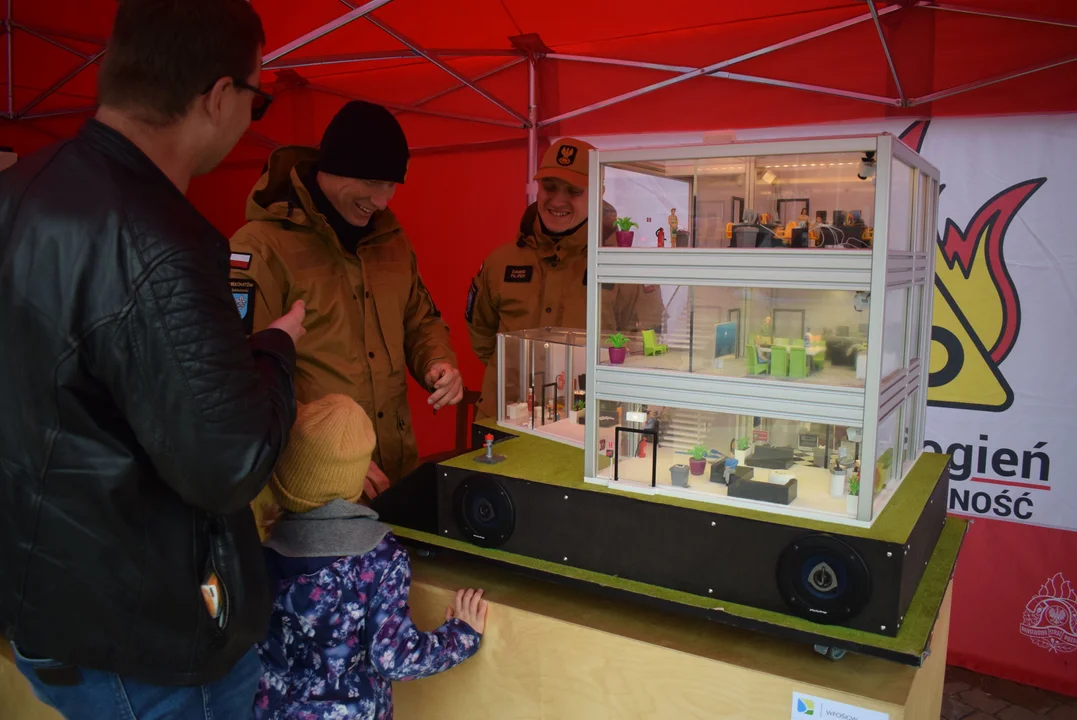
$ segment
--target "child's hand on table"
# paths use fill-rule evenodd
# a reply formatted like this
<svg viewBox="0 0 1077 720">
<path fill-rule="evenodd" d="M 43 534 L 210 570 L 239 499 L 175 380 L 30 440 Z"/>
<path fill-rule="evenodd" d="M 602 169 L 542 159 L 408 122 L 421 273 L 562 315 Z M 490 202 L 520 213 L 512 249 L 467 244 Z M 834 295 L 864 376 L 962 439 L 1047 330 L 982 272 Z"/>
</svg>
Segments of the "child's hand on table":
<svg viewBox="0 0 1077 720">
<path fill-rule="evenodd" d="M 482 588 L 477 590 L 469 588 L 458 590 L 453 604 L 446 609 L 446 621 L 455 617 L 468 625 L 480 635 L 484 633 L 487 610 L 487 601 L 482 599 L 483 592 Z"/>
</svg>

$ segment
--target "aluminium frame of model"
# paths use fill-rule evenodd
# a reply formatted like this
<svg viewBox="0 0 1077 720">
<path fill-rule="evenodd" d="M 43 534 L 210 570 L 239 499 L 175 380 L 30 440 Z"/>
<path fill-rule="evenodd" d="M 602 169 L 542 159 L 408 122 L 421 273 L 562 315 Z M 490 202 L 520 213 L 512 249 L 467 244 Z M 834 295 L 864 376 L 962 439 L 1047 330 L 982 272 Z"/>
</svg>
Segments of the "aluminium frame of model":
<svg viewBox="0 0 1077 720">
<path fill-rule="evenodd" d="M 917 416 L 906 444 L 918 457 L 923 448 L 934 277 L 939 171 L 891 134 L 868 136 L 589 152 L 589 213 L 600 218 L 604 164 L 635 163 L 837 152 L 876 153 L 874 236 L 871 250 L 701 248 L 675 250 L 602 247 L 599 223 L 590 223 L 588 247 L 586 407 L 597 408 L 600 401 L 634 402 L 710 412 L 820 423 L 862 428 L 861 465 L 867 478 L 875 463 L 879 425 L 915 397 Z M 603 283 L 748 287 L 861 291 L 870 293 L 867 374 L 864 388 L 827 386 L 749 378 L 726 378 L 601 364 L 600 292 Z M 914 170 L 910 203 L 909 250 L 891 250 L 888 243 L 892 174 L 895 159 Z M 882 378 L 885 300 L 887 291 L 907 286 L 902 368 Z M 876 496 L 871 481 L 862 482 L 855 521 L 819 514 L 821 519 L 868 527 L 893 494 L 889 489 Z M 598 413 L 587 413 L 585 425 L 585 480 L 612 485 L 597 476 Z M 767 506 L 775 514 L 817 516 L 813 511 Z M 728 498 L 726 503 L 760 508 L 758 503 Z M 891 465 L 900 471 L 906 459 L 896 452 Z M 921 298 L 918 312 L 910 311 L 913 297 Z M 925 174 L 930 182 L 926 193 L 920 183 Z M 918 348 L 919 358 L 908 357 L 913 347 Z M 918 339 L 909 331 L 915 321 Z M 912 222 L 923 223 L 916 234 Z M 919 295 L 910 289 L 921 286 Z"/>
</svg>

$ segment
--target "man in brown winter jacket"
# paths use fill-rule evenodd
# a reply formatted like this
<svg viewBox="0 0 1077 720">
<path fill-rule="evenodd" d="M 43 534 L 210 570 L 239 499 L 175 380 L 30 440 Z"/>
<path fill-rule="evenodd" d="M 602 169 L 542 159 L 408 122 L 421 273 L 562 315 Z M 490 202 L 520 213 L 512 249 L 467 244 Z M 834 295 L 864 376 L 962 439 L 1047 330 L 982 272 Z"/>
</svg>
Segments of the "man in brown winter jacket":
<svg viewBox="0 0 1077 720">
<path fill-rule="evenodd" d="M 320 149 L 287 146 L 272 153 L 266 172 L 248 196 L 247 224 L 231 238 L 232 290 L 248 331 L 258 331 L 299 298 L 306 303 L 307 333 L 298 351 L 295 385 L 298 400 L 305 403 L 332 393 L 346 394 L 363 407 L 375 425 L 377 443 L 367 485 L 367 496 L 373 496 L 417 466 L 418 455 L 407 398 L 407 372 L 431 392 L 428 402 L 435 410 L 459 402 L 464 389 L 446 327 L 418 272 L 415 251 L 388 205 L 398 184 L 404 183 L 409 155 L 406 138 L 395 118 L 382 106 L 353 101 L 344 106 L 327 127 Z"/>
</svg>

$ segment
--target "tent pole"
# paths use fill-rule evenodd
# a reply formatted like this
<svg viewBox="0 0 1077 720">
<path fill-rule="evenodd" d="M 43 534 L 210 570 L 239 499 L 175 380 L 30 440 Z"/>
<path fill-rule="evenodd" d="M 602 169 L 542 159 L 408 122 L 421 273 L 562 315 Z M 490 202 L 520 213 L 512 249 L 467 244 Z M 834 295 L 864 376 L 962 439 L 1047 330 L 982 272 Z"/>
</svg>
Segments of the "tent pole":
<svg viewBox="0 0 1077 720">
<path fill-rule="evenodd" d="M 100 58 L 105 52 L 104 48 L 88 58 L 79 66 L 70 72 L 46 90 L 33 99 L 23 108 L 18 112 L 17 117 L 21 119 L 25 117 L 27 113 L 51 95 L 57 91 Z"/>
<path fill-rule="evenodd" d="M 526 192 L 528 206 L 537 201 L 537 183 L 534 179 L 537 169 L 538 135 L 538 122 L 536 86 L 536 67 L 535 59 L 532 55 L 528 60 L 528 81 L 529 85 L 528 96 L 528 111 L 529 115 L 528 130 L 528 159 L 526 185 Z"/>
<path fill-rule="evenodd" d="M 954 12 L 978 16 L 1051 25 L 1070 28 L 1077 28 L 1077 23 L 1041 17 L 1012 13 L 1006 13 L 973 7 L 957 6 L 946 3 L 921 3 L 920 7 L 934 10 Z"/>
<path fill-rule="evenodd" d="M 387 24 L 373 17 L 369 16 L 365 19 L 410 49 L 416 54 L 464 84 L 472 90 L 516 119 L 522 124 L 517 127 L 526 127 L 527 119 L 506 104 L 471 81 L 448 65 L 437 58 L 410 39 Z"/>
<path fill-rule="evenodd" d="M 653 84 L 546 119 L 538 124 L 542 127 L 647 94 L 660 89 L 698 77 L 709 75 L 732 65 L 752 59 L 850 27 L 872 19 L 872 13 L 866 13 L 756 50 L 701 68 L 696 68 L 673 77 Z M 901 9 L 901 5 L 892 5 L 878 11 L 878 15 L 882 16 Z"/>
<path fill-rule="evenodd" d="M 413 102 L 412 106 L 420 106 L 439 98 L 466 87 L 463 83 L 459 83 L 450 87 L 420 99 Z M 476 82 L 501 72 L 502 71 L 524 62 L 525 58 L 521 57 L 517 57 L 507 63 L 475 76 L 471 82 Z M 399 112 L 406 112 L 406 110 L 402 110 Z"/>
<path fill-rule="evenodd" d="M 443 118 L 488 124 L 518 129 L 523 126 L 517 122 L 500 120 L 427 109 L 415 106 L 370 99 L 325 86 L 309 83 L 305 87 L 316 91 L 350 100 L 362 100 L 379 104 L 389 109 L 404 112 L 409 112 Z"/>
<path fill-rule="evenodd" d="M 89 56 L 57 40 L 30 27 L 21 24 L 13 23 L 13 27 L 52 45 L 75 55 L 85 60 Z"/>
<path fill-rule="evenodd" d="M 899 99 L 803 83 L 766 78 L 723 71 L 717 71 L 705 76 L 711 78 L 776 86 L 796 89 L 839 97 L 888 105 L 900 106 Z M 666 65 L 655 63 L 561 54 L 548 54 L 547 58 L 551 59 L 647 69 L 677 73 L 690 72 L 697 69 L 688 66 Z"/>
<path fill-rule="evenodd" d="M 370 0 L 357 8 L 307 33 L 293 41 L 263 56 L 262 62 L 263 66 L 332 32 L 356 20 L 389 3 L 392 0 Z"/>
<path fill-rule="evenodd" d="M 14 101 L 13 44 L 12 11 L 12 4 L 13 0 L 7 0 L 5 25 L 6 31 L 7 77 L 7 111 L 6 115 L 9 120 L 14 118 Z"/>
<path fill-rule="evenodd" d="M 973 82 L 910 100 L 909 106 L 913 107 L 933 102 L 938 100 L 985 87 L 1002 82 L 1071 63 L 1077 62 L 1077 54 L 1065 59 L 1032 67 L 1021 71 L 1008 73 L 984 80 Z"/>
<path fill-rule="evenodd" d="M 904 104 L 900 98 L 895 98 L 802 83 L 727 72 L 722 71 L 708 76 L 719 79 L 767 85 L 810 92 L 844 98 L 898 107 Z"/>
<path fill-rule="evenodd" d="M 877 30 L 882 47 L 885 56 L 899 96 L 901 106 L 907 106 L 907 99 L 902 88 L 898 74 L 885 36 L 875 4 L 875 0 L 867 0 L 869 9 L 875 26 Z"/>
<path fill-rule="evenodd" d="M 50 110 L 46 110 L 36 113 L 23 115 L 18 119 L 29 120 L 72 115 L 85 114 L 93 113 L 97 110 L 96 106 L 81 106 L 83 107 L 61 108 Z"/>
</svg>

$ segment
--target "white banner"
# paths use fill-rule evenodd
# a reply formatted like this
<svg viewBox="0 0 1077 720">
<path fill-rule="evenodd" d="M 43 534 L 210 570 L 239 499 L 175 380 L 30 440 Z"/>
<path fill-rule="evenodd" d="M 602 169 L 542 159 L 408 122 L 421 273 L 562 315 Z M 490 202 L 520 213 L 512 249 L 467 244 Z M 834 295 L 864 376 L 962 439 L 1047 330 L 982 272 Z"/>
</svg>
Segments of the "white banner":
<svg viewBox="0 0 1077 720">
<path fill-rule="evenodd" d="M 1077 466 L 1077 231 L 1068 214 L 1077 202 L 1077 115 L 988 118 L 943 118 L 928 122 L 895 121 L 737 131 L 736 140 L 748 140 L 887 132 L 898 135 L 940 169 L 943 187 L 939 208 L 939 239 L 927 431 L 928 449 L 953 454 L 949 503 L 954 513 L 1077 531 L 1077 480 L 1065 470 Z M 703 133 L 680 133 L 661 136 L 590 138 L 602 149 L 703 142 Z"/>
</svg>

